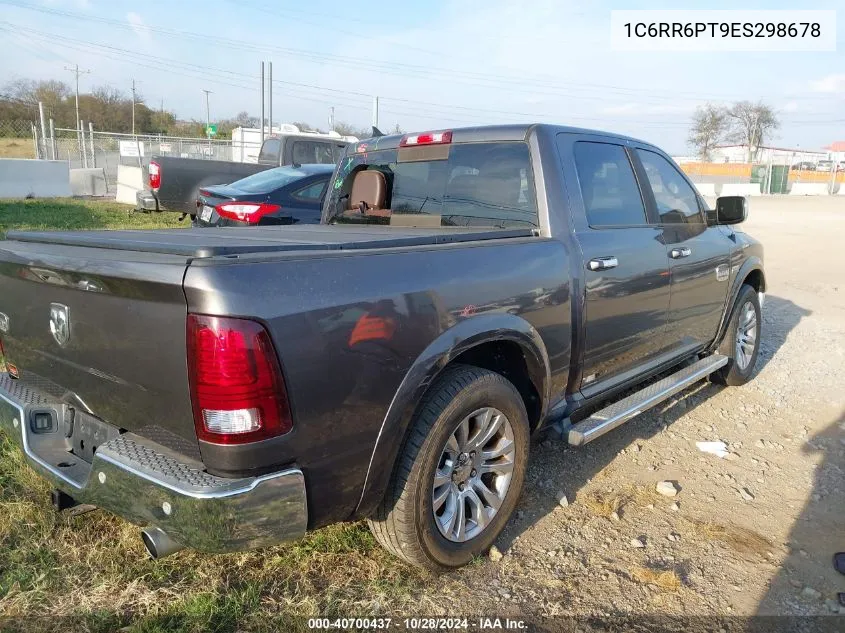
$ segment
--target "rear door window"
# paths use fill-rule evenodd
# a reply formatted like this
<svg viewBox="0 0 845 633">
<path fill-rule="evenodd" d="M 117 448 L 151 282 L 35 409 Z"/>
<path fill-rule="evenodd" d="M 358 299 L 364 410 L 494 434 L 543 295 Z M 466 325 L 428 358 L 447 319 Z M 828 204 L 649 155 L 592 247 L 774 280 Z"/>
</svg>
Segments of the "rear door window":
<svg viewBox="0 0 845 633">
<path fill-rule="evenodd" d="M 651 151 L 638 149 L 637 154 L 641 161 L 647 175 L 650 187 L 653 193 L 662 224 L 704 223 L 705 220 L 699 207 L 698 198 L 694 190 L 676 168 L 665 158 L 659 154 Z"/>
<path fill-rule="evenodd" d="M 328 177 L 326 179 L 315 182 L 293 193 L 293 197 L 310 202 L 319 202 L 322 196 L 327 183 Z"/>
<path fill-rule="evenodd" d="M 594 228 L 621 226 L 635 226 L 647 224 L 645 208 L 632 166 L 623 146 L 606 143 L 580 141 L 575 144 L 575 160 L 579 183 L 589 225 Z"/>
</svg>

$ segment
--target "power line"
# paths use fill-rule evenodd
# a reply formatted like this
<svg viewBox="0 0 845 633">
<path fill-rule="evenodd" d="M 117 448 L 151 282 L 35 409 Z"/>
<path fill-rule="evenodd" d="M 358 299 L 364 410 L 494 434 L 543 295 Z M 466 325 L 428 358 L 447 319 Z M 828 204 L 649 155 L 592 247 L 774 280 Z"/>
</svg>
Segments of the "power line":
<svg viewBox="0 0 845 633">
<path fill-rule="evenodd" d="M 41 37 L 47 42 L 62 46 L 61 41 L 71 41 L 80 46 L 68 46 L 75 50 L 89 50 L 93 48 L 107 49 L 122 57 L 139 58 L 143 61 L 132 61 L 138 65 L 159 70 L 163 67 L 196 69 L 196 74 L 174 73 L 192 77 L 207 77 L 210 73 L 230 76 L 252 82 L 256 77 L 244 73 L 183 62 L 146 54 L 138 54 L 101 44 L 95 44 L 19 26 L 14 26 Z M 515 116 L 533 119 L 559 120 L 559 114 L 498 110 L 408 99 L 398 97 L 384 96 L 383 101 L 412 105 L 411 110 L 406 106 L 402 111 L 392 108 L 390 112 L 415 116 L 420 113 L 442 115 L 442 110 L 460 110 L 465 113 L 459 117 L 449 111 L 450 119 L 460 121 L 488 121 L 492 118 L 505 119 Z M 287 85 L 323 92 L 343 94 L 346 99 L 360 98 L 370 100 L 371 96 L 365 93 L 325 87 L 305 83 L 280 80 L 274 80 L 274 84 Z M 339 102 L 335 97 L 332 102 L 312 96 L 290 91 L 284 94 L 291 94 L 303 99 L 331 104 Z M 588 117 L 570 116 L 566 118 L 573 121 L 602 121 L 605 117 Z M 213 80 L 226 85 L 253 90 L 254 86 L 233 83 L 229 81 Z M 360 102 L 339 101 L 355 109 L 367 109 Z M 686 121 L 665 121 L 661 124 L 687 125 Z M 632 123 L 653 123 L 650 121 L 643 121 L 628 119 Z M 155 60 L 158 65 L 149 65 L 150 60 Z M 417 104 L 431 107 L 414 108 Z M 480 116 L 472 117 L 472 113 L 479 113 Z"/>
<path fill-rule="evenodd" d="M 256 90 L 253 81 L 255 76 L 224 69 L 213 68 L 146 54 L 139 54 L 101 44 L 95 44 L 23 27 L 12 25 L 17 29 L 29 32 L 49 43 L 85 52 L 91 52 L 96 49 L 105 49 L 120 57 L 105 54 L 98 50 L 97 54 L 124 62 L 160 71 L 168 67 L 172 73 L 192 78 L 209 80 L 213 82 L 248 90 Z M 381 98 L 385 101 L 412 105 L 401 109 L 387 107 L 383 111 L 402 116 L 414 116 L 436 120 L 446 119 L 456 122 L 479 123 L 494 120 L 510 120 L 515 116 L 535 120 L 539 119 L 560 120 L 560 115 L 488 109 L 386 96 Z M 320 97 L 326 97 L 319 92 L 342 93 L 346 99 L 371 99 L 368 94 L 296 82 L 274 80 L 274 84 L 287 85 L 317 91 Z M 336 98 L 328 99 L 290 90 L 283 90 L 282 94 L 289 95 L 299 99 L 332 105 L 338 104 L 364 111 L 370 108 L 360 102 L 341 101 Z M 688 126 L 687 120 L 666 120 L 656 121 L 632 119 L 620 119 L 620 124 L 663 128 Z M 248 80 L 248 85 L 212 78 L 212 74 Z M 604 121 L 607 117 L 579 117 L 569 115 L 567 119 L 573 121 Z M 64 41 L 74 42 L 79 46 L 60 43 Z M 180 72 L 174 68 L 189 69 L 189 72 Z M 464 113 L 458 116 L 451 110 L 459 110 Z M 413 105 L 424 105 L 424 108 L 414 108 Z M 128 61 L 123 57 L 138 58 Z M 155 65 L 148 63 L 152 60 L 156 61 Z"/>
<path fill-rule="evenodd" d="M 326 54 L 307 50 L 259 45 L 217 36 L 214 43 L 236 49 L 266 53 L 271 52 L 292 56 L 323 65 L 329 63 L 344 67 L 403 76 L 409 75 L 431 80 L 441 81 L 445 76 L 453 77 L 463 84 L 491 88 L 504 86 L 530 86 L 533 93 L 557 96 L 565 96 L 570 99 L 606 100 L 609 93 L 618 96 L 636 96 L 645 101 L 666 100 L 658 93 L 665 93 L 676 101 L 710 100 L 721 97 L 734 98 L 710 92 L 703 93 L 670 89 L 636 88 L 604 84 L 580 82 L 564 82 L 552 77 L 536 76 L 532 77 L 522 74 L 518 77 L 504 75 L 464 71 L 396 62 L 382 62 L 377 60 Z M 133 28 L 126 22 L 6 0 L 0 3 L 25 9 L 74 19 L 99 22 L 127 29 Z M 148 26 L 149 31 L 178 38 L 195 38 L 207 41 L 207 34 L 184 31 L 160 27 Z M 577 94 L 572 91 L 592 90 L 595 94 Z"/>
</svg>

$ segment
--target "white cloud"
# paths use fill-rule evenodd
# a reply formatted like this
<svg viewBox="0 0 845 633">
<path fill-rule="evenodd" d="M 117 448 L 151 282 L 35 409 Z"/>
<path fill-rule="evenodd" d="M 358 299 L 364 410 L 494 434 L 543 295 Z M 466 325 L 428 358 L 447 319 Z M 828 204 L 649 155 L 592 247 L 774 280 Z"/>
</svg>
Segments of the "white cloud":
<svg viewBox="0 0 845 633">
<path fill-rule="evenodd" d="M 814 92 L 833 94 L 840 93 L 845 93 L 845 74 L 830 74 L 818 80 L 810 81 L 810 89 Z"/>
<path fill-rule="evenodd" d="M 785 103 L 781 109 L 784 113 L 793 113 L 801 110 L 801 105 L 796 101 L 790 101 Z"/>
<path fill-rule="evenodd" d="M 132 29 L 141 40 L 146 41 L 150 41 L 152 38 L 151 31 L 140 15 L 134 12 L 129 12 L 126 17 Z"/>
</svg>

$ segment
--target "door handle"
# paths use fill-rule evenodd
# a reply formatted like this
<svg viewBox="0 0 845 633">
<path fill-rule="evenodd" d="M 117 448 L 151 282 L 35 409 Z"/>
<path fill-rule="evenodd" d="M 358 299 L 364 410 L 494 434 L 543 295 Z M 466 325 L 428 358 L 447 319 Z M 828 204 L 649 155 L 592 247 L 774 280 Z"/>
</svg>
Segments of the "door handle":
<svg viewBox="0 0 845 633">
<path fill-rule="evenodd" d="M 675 248 L 671 250 L 670 255 L 672 259 L 678 259 L 687 257 L 691 255 L 691 249 L 687 247 L 683 247 L 679 248 Z"/>
<path fill-rule="evenodd" d="M 589 260 L 589 266 L 590 270 L 594 271 L 607 270 L 615 268 L 618 266 L 618 261 L 616 257 L 602 257 Z"/>
</svg>

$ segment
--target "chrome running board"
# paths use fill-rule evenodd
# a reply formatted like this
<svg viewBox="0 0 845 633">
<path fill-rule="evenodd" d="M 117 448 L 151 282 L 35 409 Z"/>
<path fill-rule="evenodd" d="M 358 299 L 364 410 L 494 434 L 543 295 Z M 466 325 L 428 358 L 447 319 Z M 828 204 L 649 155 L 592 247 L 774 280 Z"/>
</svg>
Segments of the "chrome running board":
<svg viewBox="0 0 845 633">
<path fill-rule="evenodd" d="M 568 444 L 575 446 L 581 446 L 588 443 L 623 424 L 643 412 L 665 400 L 680 391 L 726 365 L 729 359 L 724 355 L 713 354 L 666 377 L 623 399 L 613 403 L 582 421 L 570 427 L 568 431 Z"/>
</svg>

